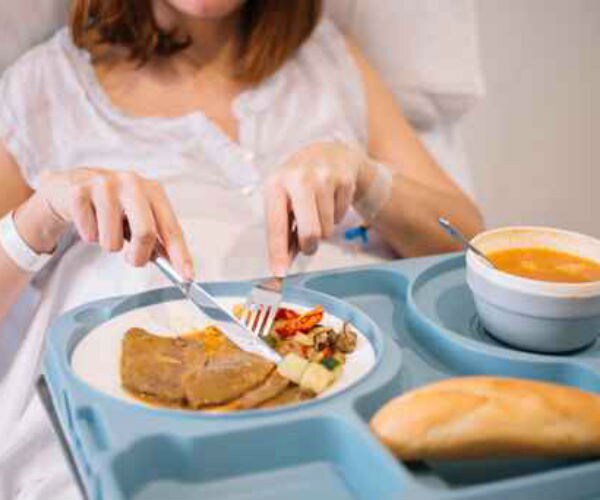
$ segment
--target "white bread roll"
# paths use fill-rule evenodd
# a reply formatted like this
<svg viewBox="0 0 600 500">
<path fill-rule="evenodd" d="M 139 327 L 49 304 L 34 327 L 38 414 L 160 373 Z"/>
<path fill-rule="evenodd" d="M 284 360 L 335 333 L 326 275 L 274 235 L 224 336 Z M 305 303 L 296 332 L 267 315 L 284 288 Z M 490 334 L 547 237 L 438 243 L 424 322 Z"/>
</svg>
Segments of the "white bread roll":
<svg viewBox="0 0 600 500">
<path fill-rule="evenodd" d="M 448 379 L 415 390 L 389 401 L 373 417 L 370 425 L 377 438 L 400 458 L 407 461 L 418 460 L 461 459 L 503 457 L 579 457 L 600 455 L 600 397 L 570 387 L 528 380 L 479 376 Z"/>
</svg>

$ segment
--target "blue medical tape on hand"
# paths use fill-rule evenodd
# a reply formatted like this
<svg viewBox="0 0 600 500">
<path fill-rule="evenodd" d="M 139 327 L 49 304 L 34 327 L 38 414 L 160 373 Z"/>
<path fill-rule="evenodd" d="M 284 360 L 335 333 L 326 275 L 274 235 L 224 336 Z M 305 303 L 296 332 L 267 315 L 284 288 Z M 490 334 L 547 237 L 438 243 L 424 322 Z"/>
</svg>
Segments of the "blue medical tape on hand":
<svg viewBox="0 0 600 500">
<path fill-rule="evenodd" d="M 349 241 L 356 240 L 354 239 L 360 238 L 364 244 L 368 244 L 368 227 L 363 225 L 348 229 L 344 234 L 344 238 Z"/>
</svg>

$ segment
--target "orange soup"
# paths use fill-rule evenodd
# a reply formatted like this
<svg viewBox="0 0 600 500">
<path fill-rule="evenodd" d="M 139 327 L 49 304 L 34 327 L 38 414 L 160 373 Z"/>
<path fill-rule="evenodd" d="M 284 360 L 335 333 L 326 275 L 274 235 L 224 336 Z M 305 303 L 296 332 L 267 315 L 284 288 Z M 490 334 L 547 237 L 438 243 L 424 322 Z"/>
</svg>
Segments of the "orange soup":
<svg viewBox="0 0 600 500">
<path fill-rule="evenodd" d="M 576 283 L 600 281 L 600 263 L 568 253 L 545 248 L 517 248 L 492 252 L 486 255 L 498 269 L 511 274 L 531 279 L 554 282 Z"/>
</svg>

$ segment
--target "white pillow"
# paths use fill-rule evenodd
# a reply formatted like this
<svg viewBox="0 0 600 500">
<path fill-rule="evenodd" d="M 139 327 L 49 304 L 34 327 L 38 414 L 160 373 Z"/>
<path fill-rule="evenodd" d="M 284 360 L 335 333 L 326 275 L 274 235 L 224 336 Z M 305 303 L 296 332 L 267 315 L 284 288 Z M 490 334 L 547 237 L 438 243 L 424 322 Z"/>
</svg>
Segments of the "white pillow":
<svg viewBox="0 0 600 500">
<path fill-rule="evenodd" d="M 70 2 L 66 0 L 0 0 L 0 75 L 8 65 L 33 46 L 49 38 L 56 29 L 66 23 L 67 13 Z"/>
<path fill-rule="evenodd" d="M 441 122 L 454 121 L 465 113 L 483 94 L 483 80 L 479 58 L 475 8 L 472 0 L 326 0 L 326 8 L 340 28 L 355 40 L 394 93 L 411 122 L 419 128 L 428 130 Z"/>
</svg>

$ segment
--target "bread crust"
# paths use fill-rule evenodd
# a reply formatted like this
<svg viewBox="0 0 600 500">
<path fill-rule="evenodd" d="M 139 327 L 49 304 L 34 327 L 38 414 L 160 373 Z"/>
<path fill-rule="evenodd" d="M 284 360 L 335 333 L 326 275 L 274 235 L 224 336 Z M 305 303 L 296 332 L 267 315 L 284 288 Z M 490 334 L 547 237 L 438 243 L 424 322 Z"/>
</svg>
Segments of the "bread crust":
<svg viewBox="0 0 600 500">
<path fill-rule="evenodd" d="M 380 441 L 401 459 L 408 461 L 421 460 L 466 459 L 508 457 L 580 457 L 600 455 L 600 397 L 571 387 L 522 379 L 476 376 L 449 379 L 423 387 L 393 399 L 383 406 L 371 420 L 371 428 Z"/>
</svg>

